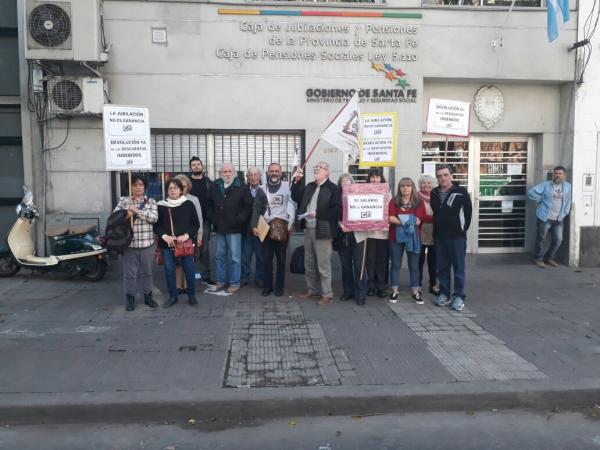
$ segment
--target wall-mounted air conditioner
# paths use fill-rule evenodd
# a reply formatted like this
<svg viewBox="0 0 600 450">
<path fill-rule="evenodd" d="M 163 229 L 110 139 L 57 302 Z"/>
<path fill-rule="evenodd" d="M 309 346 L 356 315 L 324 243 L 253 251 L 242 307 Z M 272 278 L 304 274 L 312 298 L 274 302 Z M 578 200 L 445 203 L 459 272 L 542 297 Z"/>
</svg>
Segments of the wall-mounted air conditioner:
<svg viewBox="0 0 600 450">
<path fill-rule="evenodd" d="M 99 62 L 106 60 L 106 54 L 103 53 L 100 8 L 100 0 L 62 0 L 58 1 L 26 0 L 26 12 L 25 16 L 27 33 L 26 58 L 32 60 L 79 61 Z"/>
<path fill-rule="evenodd" d="M 48 91 L 49 111 L 58 115 L 69 115 L 73 116 L 82 115 L 96 115 L 102 113 L 104 102 L 105 82 L 102 78 L 90 77 L 80 77 L 65 76 L 61 77 L 50 77 L 47 85 Z"/>
</svg>

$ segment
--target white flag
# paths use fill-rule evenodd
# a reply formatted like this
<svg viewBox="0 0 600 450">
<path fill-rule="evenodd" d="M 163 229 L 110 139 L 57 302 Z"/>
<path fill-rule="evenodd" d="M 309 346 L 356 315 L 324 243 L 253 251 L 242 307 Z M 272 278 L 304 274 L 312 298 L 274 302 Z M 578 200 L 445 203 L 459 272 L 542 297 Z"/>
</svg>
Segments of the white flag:
<svg viewBox="0 0 600 450">
<path fill-rule="evenodd" d="M 358 94 L 356 91 L 353 96 L 337 115 L 320 137 L 343 152 L 349 155 L 352 160 L 358 159 L 359 149 L 359 140 L 361 133 L 362 125 L 359 107 Z"/>
</svg>

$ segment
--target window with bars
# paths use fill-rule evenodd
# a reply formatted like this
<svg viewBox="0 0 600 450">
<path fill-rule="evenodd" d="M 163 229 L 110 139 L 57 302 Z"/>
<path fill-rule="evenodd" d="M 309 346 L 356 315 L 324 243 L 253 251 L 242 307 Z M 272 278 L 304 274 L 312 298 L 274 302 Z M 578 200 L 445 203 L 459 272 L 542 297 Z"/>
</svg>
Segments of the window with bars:
<svg viewBox="0 0 600 450">
<path fill-rule="evenodd" d="M 291 178 L 292 163 L 297 152 L 300 165 L 304 157 L 304 131 L 229 131 L 195 130 L 172 130 L 154 129 L 151 137 L 153 170 L 147 171 L 148 187 L 148 194 L 157 200 L 164 197 L 164 181 L 180 173 L 189 173 L 189 159 L 195 155 L 203 161 L 205 171 L 211 179 L 217 177 L 220 166 L 225 162 L 232 162 L 243 180 L 247 169 L 254 166 L 264 169 L 272 162 L 278 162 L 286 179 Z M 127 195 L 127 174 L 120 174 L 120 195 Z"/>
<path fill-rule="evenodd" d="M 422 6 L 464 6 L 487 7 L 502 7 L 509 8 L 513 4 L 512 0 L 422 0 Z M 546 6 L 546 1 L 542 0 L 517 0 L 513 3 L 515 7 L 527 7 L 538 8 Z"/>
<path fill-rule="evenodd" d="M 436 165 L 443 164 L 447 164 L 452 168 L 454 180 L 459 182 L 461 186 L 466 187 L 468 182 L 469 146 L 469 141 L 448 141 L 446 150 L 446 143 L 443 141 L 422 141 L 422 173 L 426 173 L 426 164 L 436 163 Z"/>
</svg>

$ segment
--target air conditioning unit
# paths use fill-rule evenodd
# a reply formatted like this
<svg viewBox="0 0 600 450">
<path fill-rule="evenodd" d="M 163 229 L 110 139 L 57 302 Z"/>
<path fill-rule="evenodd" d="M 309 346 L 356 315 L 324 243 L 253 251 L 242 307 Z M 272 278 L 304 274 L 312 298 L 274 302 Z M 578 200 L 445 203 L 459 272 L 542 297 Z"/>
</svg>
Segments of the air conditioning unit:
<svg viewBox="0 0 600 450">
<path fill-rule="evenodd" d="M 65 76 L 49 78 L 47 86 L 48 90 L 49 109 L 53 114 L 74 116 L 81 115 L 95 115 L 102 114 L 104 102 L 105 81 L 101 78 L 93 77 L 82 77 Z"/>
<path fill-rule="evenodd" d="M 32 60 L 79 61 L 100 62 L 106 60 L 106 54 L 103 52 L 100 9 L 100 0 L 62 0 L 58 1 L 26 0 L 26 22 L 27 35 L 26 58 Z"/>
</svg>

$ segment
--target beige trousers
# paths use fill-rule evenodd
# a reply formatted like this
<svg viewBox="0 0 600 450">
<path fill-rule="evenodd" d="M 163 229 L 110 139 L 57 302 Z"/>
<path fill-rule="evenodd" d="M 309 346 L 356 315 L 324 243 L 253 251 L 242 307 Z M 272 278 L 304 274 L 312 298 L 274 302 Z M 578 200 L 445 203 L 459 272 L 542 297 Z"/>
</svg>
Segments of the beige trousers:
<svg viewBox="0 0 600 450">
<path fill-rule="evenodd" d="M 305 262 L 304 260 L 305 272 L 305 277 L 308 290 L 310 293 L 320 295 L 324 297 L 333 297 L 331 285 L 331 265 L 332 243 L 331 239 L 316 239 L 316 228 L 306 228 L 304 232 Z"/>
</svg>

